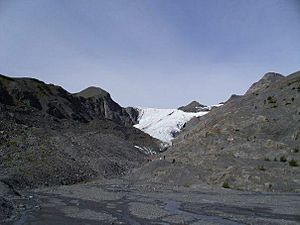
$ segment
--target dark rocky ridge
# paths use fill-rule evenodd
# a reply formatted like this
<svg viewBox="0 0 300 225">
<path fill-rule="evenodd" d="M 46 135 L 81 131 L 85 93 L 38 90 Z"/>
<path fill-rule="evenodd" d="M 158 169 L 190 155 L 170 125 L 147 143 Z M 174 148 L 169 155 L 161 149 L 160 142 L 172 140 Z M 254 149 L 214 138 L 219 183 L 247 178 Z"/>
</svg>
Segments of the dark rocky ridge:
<svg viewBox="0 0 300 225">
<path fill-rule="evenodd" d="M 268 88 L 269 85 L 273 83 L 281 80 L 284 79 L 284 76 L 278 73 L 270 72 L 268 73 L 267 73 L 257 82 L 252 85 L 246 93 L 247 94 L 252 94 L 258 91 Z"/>
<path fill-rule="evenodd" d="M 0 197 L 0 221 L 4 221 L 4 220 L 9 218 L 10 217 L 11 217 L 13 210 L 13 206 L 11 202 L 5 198 L 1 196 Z"/>
<path fill-rule="evenodd" d="M 86 99 L 90 107 L 95 113 L 95 115 L 109 119 L 126 126 L 131 126 L 135 123 L 127 112 L 127 110 L 126 109 L 121 107 L 120 105 L 113 101 L 109 93 L 100 88 L 96 87 L 88 87 L 88 88 L 78 93 L 73 94 L 76 96 L 81 97 L 82 97 Z"/>
<path fill-rule="evenodd" d="M 138 123 L 139 114 L 139 110 L 138 112 L 137 108 L 132 107 L 128 107 L 127 106 L 126 111 L 135 125 L 136 124 Z"/>
<path fill-rule="evenodd" d="M 96 105 L 97 107 L 95 110 L 101 115 L 108 119 L 114 120 L 116 122 L 121 123 L 127 126 L 131 126 L 137 123 L 138 119 L 139 113 L 137 109 L 133 107 L 129 107 L 125 108 L 121 107 L 120 105 L 113 101 L 109 93 L 102 89 L 98 87 L 93 87 L 93 86 L 87 88 L 80 92 L 73 94 L 76 96 L 85 98 L 89 101 L 90 101 L 92 105 Z"/>
<path fill-rule="evenodd" d="M 36 109 L 40 111 L 40 113 L 47 116 L 50 115 L 58 119 L 69 119 L 82 122 L 88 122 L 95 119 L 109 119 L 126 126 L 132 126 L 133 124 L 129 114 L 127 113 L 125 109 L 113 101 L 109 93 L 100 88 L 90 87 L 78 93 L 71 94 L 59 86 L 50 85 L 38 80 L 30 78 L 11 78 L 1 75 L 0 76 L 1 81 L 0 86 L 0 103 L 5 105 L 22 107 L 28 106 Z"/>
<path fill-rule="evenodd" d="M 233 96 L 222 106 L 214 109 L 204 117 L 194 118 L 192 122 L 188 124 L 173 142 L 173 146 L 167 151 L 167 159 L 176 161 L 176 163 L 138 170 L 139 177 L 157 181 L 167 181 L 178 184 L 191 185 L 203 182 L 215 185 L 238 189 L 260 191 L 300 191 L 300 166 L 300 152 L 300 71 L 286 77 L 273 73 L 266 74 L 260 81 L 256 83 L 242 96 Z"/>
<path fill-rule="evenodd" d="M 208 106 L 203 105 L 196 101 L 192 101 L 192 102 L 186 105 L 187 106 L 182 106 L 177 109 L 184 111 L 185 112 L 197 112 L 204 111 L 208 111 L 210 110 L 206 107 Z"/>
<path fill-rule="evenodd" d="M 63 88 L 34 79 L 28 78 L 12 78 L 0 75 L 0 180 L 13 186 L 22 188 L 41 185 L 68 184 L 89 180 L 94 178 L 109 177 L 123 174 L 131 168 L 138 166 L 145 161 L 147 150 L 159 151 L 159 142 L 148 135 L 132 127 L 133 122 L 126 110 L 113 101 L 108 93 L 98 88 L 90 88 L 76 94 L 70 94 Z M 141 153 L 135 146 L 143 147 L 146 151 Z M 95 91 L 89 96 L 91 90 Z"/>
</svg>

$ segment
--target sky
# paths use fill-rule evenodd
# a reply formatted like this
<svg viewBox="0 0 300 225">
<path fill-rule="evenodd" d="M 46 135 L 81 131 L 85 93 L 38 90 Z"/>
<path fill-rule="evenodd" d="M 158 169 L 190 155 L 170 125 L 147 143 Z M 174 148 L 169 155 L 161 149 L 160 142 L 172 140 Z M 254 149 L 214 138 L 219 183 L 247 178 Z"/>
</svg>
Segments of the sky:
<svg viewBox="0 0 300 225">
<path fill-rule="evenodd" d="M 0 73 L 15 77 L 35 77 L 46 82 L 60 85 L 70 92 L 77 92 L 89 86 L 98 86 L 110 92 L 114 100 L 123 106 L 136 106 L 166 108 L 176 108 L 195 100 L 207 105 L 215 104 L 226 100 L 233 94 L 244 94 L 250 85 L 260 79 L 266 72 L 273 71 L 287 75 L 300 69 L 300 0 L 105 0 L 0 0 Z"/>
</svg>

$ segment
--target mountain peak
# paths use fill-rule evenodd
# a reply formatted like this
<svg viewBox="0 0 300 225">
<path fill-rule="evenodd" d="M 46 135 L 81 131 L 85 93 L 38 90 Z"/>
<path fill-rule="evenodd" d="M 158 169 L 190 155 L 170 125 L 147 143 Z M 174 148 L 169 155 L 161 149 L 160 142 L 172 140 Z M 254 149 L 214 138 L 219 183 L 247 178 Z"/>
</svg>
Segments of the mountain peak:
<svg viewBox="0 0 300 225">
<path fill-rule="evenodd" d="M 284 78 L 284 76 L 278 73 L 272 72 L 268 72 L 257 82 L 252 85 L 246 93 L 247 94 L 251 94 L 260 90 L 262 90 L 266 88 L 272 83 L 276 82 Z"/>
<path fill-rule="evenodd" d="M 201 104 L 200 103 L 196 101 L 193 101 L 188 104 L 184 106 L 179 107 L 178 109 L 183 111 L 186 112 L 197 112 L 202 111 L 205 107 L 206 109 L 206 106 Z"/>
<path fill-rule="evenodd" d="M 285 77 L 281 74 L 274 72 L 269 72 L 267 73 L 263 76 L 261 80 L 266 80 L 275 81 L 283 78 Z"/>
<path fill-rule="evenodd" d="M 76 96 L 80 96 L 85 98 L 102 97 L 108 97 L 111 95 L 108 92 L 99 87 L 91 86 L 77 93 L 75 93 Z"/>
</svg>

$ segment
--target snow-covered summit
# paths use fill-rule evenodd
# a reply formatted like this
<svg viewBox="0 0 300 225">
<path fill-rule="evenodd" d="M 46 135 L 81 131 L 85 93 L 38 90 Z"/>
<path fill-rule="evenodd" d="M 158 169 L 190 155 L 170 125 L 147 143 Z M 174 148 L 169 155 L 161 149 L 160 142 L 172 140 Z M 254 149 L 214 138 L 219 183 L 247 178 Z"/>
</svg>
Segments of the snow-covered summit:
<svg viewBox="0 0 300 225">
<path fill-rule="evenodd" d="M 168 144 L 170 144 L 176 133 L 180 132 L 186 122 L 187 122 L 194 117 L 198 117 L 204 115 L 209 112 L 195 112 L 197 113 L 189 112 L 185 112 L 181 110 L 175 109 L 161 109 L 149 108 L 137 107 L 139 114 L 138 120 L 138 124 L 133 126 L 147 133 L 153 137 L 158 139 Z"/>
</svg>

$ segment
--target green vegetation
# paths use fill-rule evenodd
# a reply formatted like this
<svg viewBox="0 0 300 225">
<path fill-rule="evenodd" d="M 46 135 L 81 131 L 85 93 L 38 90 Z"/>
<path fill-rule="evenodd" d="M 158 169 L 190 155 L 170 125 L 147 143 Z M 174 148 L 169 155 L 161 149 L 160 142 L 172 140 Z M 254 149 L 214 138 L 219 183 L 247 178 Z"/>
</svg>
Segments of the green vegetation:
<svg viewBox="0 0 300 225">
<path fill-rule="evenodd" d="M 267 100 L 269 104 L 275 104 L 277 102 L 272 96 L 268 96 L 270 97 L 267 97 Z"/>
<path fill-rule="evenodd" d="M 289 165 L 292 167 L 298 167 L 298 164 L 296 160 L 293 159 L 289 161 Z"/>
<path fill-rule="evenodd" d="M 12 157 L 7 157 L 3 159 L 3 165 L 6 167 L 11 167 L 13 165 L 13 161 Z"/>
<path fill-rule="evenodd" d="M 187 183 L 183 185 L 184 187 L 189 188 L 191 187 L 191 184 Z"/>
<path fill-rule="evenodd" d="M 0 76 L 0 81 L 6 80 L 7 81 L 14 81 L 14 79 L 3 75 Z"/>
<path fill-rule="evenodd" d="M 0 164 L 1 164 L 5 167 L 13 167 L 18 160 L 18 155 L 14 155 L 10 153 L 7 153 L 3 158 L 2 163 L 0 159 Z"/>
<path fill-rule="evenodd" d="M 229 183 L 226 181 L 224 181 L 222 185 L 223 188 L 228 188 L 226 189 L 230 188 Z"/>
<path fill-rule="evenodd" d="M 262 171 L 266 171 L 266 170 L 263 165 L 259 166 L 258 169 Z"/>
<path fill-rule="evenodd" d="M 47 96 L 47 94 L 45 90 L 44 90 L 42 86 L 38 86 L 37 88 L 39 89 L 39 93 L 38 91 L 37 95 L 42 96 Z"/>
<path fill-rule="evenodd" d="M 266 158 L 265 156 L 264 161 L 270 161 L 270 160 L 267 156 Z"/>
<path fill-rule="evenodd" d="M 8 141 L 6 144 L 7 147 L 17 147 L 18 146 L 17 142 L 13 141 Z"/>
<path fill-rule="evenodd" d="M 298 153 L 299 151 L 299 147 L 298 149 L 297 147 L 293 149 L 293 151 L 294 153 Z"/>
<path fill-rule="evenodd" d="M 33 153 L 31 152 L 29 153 L 25 156 L 25 159 L 30 162 L 33 162 L 35 159 L 35 157 Z"/>
<path fill-rule="evenodd" d="M 30 171 L 29 169 L 24 171 L 23 172 L 26 177 L 27 178 L 31 178 L 32 179 L 33 178 L 33 174 L 32 171 Z"/>
<path fill-rule="evenodd" d="M 285 156 L 281 156 L 280 158 L 280 162 L 286 162 L 287 160 Z"/>
</svg>

